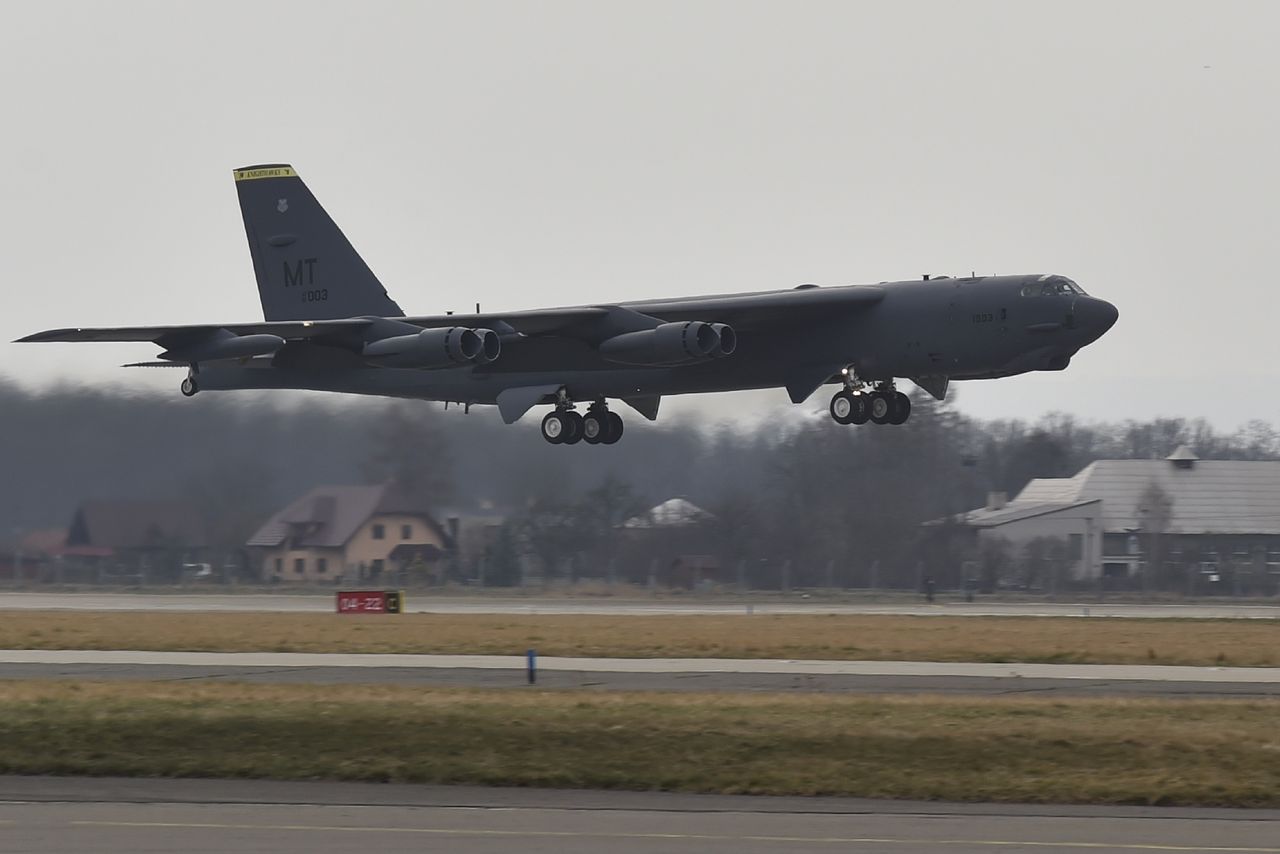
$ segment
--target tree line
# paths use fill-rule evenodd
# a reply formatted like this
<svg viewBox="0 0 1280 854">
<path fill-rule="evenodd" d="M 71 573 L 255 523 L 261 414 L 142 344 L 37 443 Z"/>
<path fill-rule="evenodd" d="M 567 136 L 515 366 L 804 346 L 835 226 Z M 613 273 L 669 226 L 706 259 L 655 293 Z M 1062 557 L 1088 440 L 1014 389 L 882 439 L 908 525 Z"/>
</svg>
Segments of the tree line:
<svg viewBox="0 0 1280 854">
<path fill-rule="evenodd" d="M 919 570 L 919 524 L 981 506 L 992 491 L 1014 495 L 1033 477 L 1067 477 L 1098 458 L 1162 458 L 1184 443 L 1205 459 L 1280 459 L 1280 431 L 1261 421 L 1225 433 L 1201 418 L 1159 418 L 1148 421 L 1084 422 L 1061 412 L 1036 420 L 980 420 L 916 392 L 912 419 L 903 427 L 840 427 L 820 412 L 746 429 L 725 423 L 710 427 L 678 420 L 653 425 L 630 417 L 625 440 L 614 446 L 583 449 L 547 445 L 532 424 L 506 426 L 485 406 L 467 413 L 424 402 L 340 398 L 300 393 L 204 394 L 191 399 L 66 385 L 32 391 L 0 379 L 0 540 L 11 540 L 32 529 L 65 526 L 81 500 L 108 498 L 186 499 L 200 507 L 218 544 L 239 545 L 280 506 L 316 485 L 393 481 L 441 514 L 489 508 L 509 520 L 490 556 L 489 579 L 510 584 L 516 557 L 532 557 L 552 574 L 604 575 L 637 556 L 620 554 L 619 523 L 668 498 L 682 496 L 712 514 L 702 530 L 724 566 L 777 581 L 785 565 L 789 585 L 913 584 Z"/>
</svg>

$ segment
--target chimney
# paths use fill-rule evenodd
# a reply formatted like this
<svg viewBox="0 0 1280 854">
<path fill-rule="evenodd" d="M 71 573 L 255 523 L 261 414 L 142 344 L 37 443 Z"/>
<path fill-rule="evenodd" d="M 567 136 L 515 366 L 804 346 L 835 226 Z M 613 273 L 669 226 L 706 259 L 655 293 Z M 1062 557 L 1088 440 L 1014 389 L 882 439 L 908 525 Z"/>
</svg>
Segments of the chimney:
<svg viewBox="0 0 1280 854">
<path fill-rule="evenodd" d="M 1008 497 L 1006 492 L 1000 491 L 993 491 L 988 493 L 986 509 L 989 511 L 997 511 L 1005 508 L 1008 502 Z"/>
</svg>

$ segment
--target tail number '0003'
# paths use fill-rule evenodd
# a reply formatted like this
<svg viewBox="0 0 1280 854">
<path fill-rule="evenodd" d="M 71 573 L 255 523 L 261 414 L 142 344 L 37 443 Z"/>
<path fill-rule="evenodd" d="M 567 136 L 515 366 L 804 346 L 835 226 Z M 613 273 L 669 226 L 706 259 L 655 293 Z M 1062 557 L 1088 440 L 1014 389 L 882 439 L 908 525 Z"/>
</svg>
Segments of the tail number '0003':
<svg viewBox="0 0 1280 854">
<path fill-rule="evenodd" d="M 302 301 L 305 303 L 314 302 L 327 301 L 328 297 L 328 293 L 327 289 L 319 289 L 315 290 L 310 290 L 302 292 Z"/>
</svg>

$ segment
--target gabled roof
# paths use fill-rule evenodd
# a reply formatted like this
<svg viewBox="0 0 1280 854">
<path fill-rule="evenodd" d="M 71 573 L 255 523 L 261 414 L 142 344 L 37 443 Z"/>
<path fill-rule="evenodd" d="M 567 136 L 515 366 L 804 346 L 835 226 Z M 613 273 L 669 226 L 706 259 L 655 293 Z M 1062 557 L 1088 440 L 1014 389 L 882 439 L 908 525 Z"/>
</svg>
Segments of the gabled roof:
<svg viewBox="0 0 1280 854">
<path fill-rule="evenodd" d="M 443 536 L 438 524 L 424 508 L 387 484 L 368 486 L 323 486 L 314 488 L 272 516 L 247 542 L 248 546 L 276 547 L 290 539 L 299 547 L 338 548 L 344 546 L 370 517 L 380 514 L 403 514 L 421 517 Z"/>
<path fill-rule="evenodd" d="M 667 500 L 652 508 L 646 513 L 627 520 L 622 525 L 626 528 L 657 528 L 690 526 L 711 519 L 713 515 L 683 498 L 677 498 Z"/>
<path fill-rule="evenodd" d="M 1196 460 L 1193 453 L 1176 453 L 1166 460 L 1103 460 L 1092 463 L 1072 478 L 1033 479 L 1007 507 L 1011 508 L 1050 503 L 1063 504 L 1102 499 L 1105 531 L 1121 532 L 1143 528 L 1146 521 L 1140 505 L 1153 483 L 1171 504 L 1171 518 L 1165 530 L 1170 533 L 1280 534 L 1280 461 L 1246 461 Z"/>
<path fill-rule="evenodd" d="M 96 500 L 83 502 L 74 515 L 66 540 L 67 547 L 90 547 L 102 549 L 136 549 L 174 546 L 200 549 L 208 545 L 207 533 L 200 514 L 194 505 L 176 501 Z"/>
<path fill-rule="evenodd" d="M 974 527 L 997 527 L 1001 525 L 1098 503 L 1097 499 L 1075 502 L 1061 502 L 1031 503 L 1011 502 L 998 510 L 980 509 L 965 514 L 964 523 Z"/>
</svg>

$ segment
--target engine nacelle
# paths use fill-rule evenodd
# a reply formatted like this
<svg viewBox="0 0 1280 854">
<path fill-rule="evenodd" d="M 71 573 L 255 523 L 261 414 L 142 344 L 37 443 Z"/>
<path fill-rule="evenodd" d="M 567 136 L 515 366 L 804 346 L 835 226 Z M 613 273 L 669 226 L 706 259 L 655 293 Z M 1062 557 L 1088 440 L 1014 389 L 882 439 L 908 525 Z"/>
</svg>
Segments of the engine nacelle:
<svg viewBox="0 0 1280 854">
<path fill-rule="evenodd" d="M 501 342 L 499 334 L 493 330 L 485 328 L 472 329 L 481 339 L 481 348 L 474 360 L 478 364 L 485 364 L 495 361 L 501 353 Z"/>
<path fill-rule="evenodd" d="M 362 357 L 382 366 L 421 368 L 446 368 L 475 362 L 483 363 L 495 360 L 500 352 L 500 341 L 494 330 L 459 327 L 425 329 L 418 333 L 387 338 L 368 343 L 363 348 Z"/>
<path fill-rule="evenodd" d="M 730 326 L 696 321 L 664 323 L 652 329 L 620 334 L 600 343 L 599 351 L 604 358 L 617 363 L 640 365 L 675 365 L 693 363 L 728 355 L 736 348 L 736 335 Z"/>
</svg>

